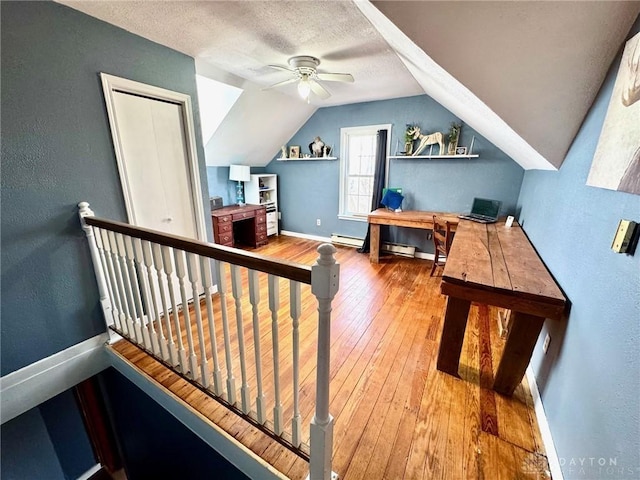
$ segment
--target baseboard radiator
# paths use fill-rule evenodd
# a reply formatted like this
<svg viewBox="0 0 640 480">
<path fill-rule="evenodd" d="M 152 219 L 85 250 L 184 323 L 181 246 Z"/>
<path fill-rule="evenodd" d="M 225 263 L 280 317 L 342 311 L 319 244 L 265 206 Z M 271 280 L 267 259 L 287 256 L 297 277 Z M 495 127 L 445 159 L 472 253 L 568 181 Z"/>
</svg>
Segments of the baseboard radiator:
<svg viewBox="0 0 640 480">
<path fill-rule="evenodd" d="M 394 254 L 414 258 L 416 247 L 414 246 L 392 243 L 383 243 L 381 250 L 385 252 Z M 362 247 L 363 239 L 359 238 L 337 234 L 331 234 L 331 240 L 333 244 L 348 246 L 358 248 Z"/>
</svg>

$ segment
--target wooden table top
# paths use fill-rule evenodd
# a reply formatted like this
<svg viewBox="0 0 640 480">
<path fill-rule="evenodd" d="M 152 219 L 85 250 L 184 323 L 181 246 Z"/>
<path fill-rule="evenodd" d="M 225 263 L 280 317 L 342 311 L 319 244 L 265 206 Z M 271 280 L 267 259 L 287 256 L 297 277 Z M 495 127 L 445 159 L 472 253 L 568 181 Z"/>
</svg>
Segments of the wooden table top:
<svg viewBox="0 0 640 480">
<path fill-rule="evenodd" d="M 531 244 L 520 226 L 515 222 L 511 228 L 504 227 L 504 222 L 483 224 L 465 220 L 460 220 L 443 273 L 442 293 L 456 295 L 456 287 L 487 291 L 486 303 L 511 308 L 518 307 L 519 300 L 530 304 L 544 305 L 538 313 L 549 318 L 559 318 L 562 314 L 566 300 L 564 295 Z M 491 301 L 492 293 L 496 298 L 495 303 Z M 457 288 L 458 293 L 464 292 L 462 288 Z M 524 310 L 537 307 L 527 306 Z M 505 300 L 509 305 L 504 304 Z"/>
<path fill-rule="evenodd" d="M 219 208 L 220 209 L 211 210 L 211 215 L 214 216 L 232 215 L 234 214 L 246 212 L 251 212 L 266 207 L 263 205 L 246 204 L 244 205 L 230 205 Z"/>
<path fill-rule="evenodd" d="M 372 224 L 403 226 L 428 229 L 432 229 L 433 221 L 433 215 L 441 216 L 455 226 L 459 221 L 458 214 L 453 213 L 418 211 L 409 210 L 407 211 L 395 212 L 384 208 L 380 208 L 375 210 L 368 215 L 368 222 Z"/>
</svg>

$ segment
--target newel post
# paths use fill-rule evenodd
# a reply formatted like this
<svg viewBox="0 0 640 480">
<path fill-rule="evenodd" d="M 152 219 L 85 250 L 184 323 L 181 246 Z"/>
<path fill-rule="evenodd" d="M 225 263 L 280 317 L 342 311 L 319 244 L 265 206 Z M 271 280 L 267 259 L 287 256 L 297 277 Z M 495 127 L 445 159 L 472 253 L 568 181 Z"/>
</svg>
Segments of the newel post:
<svg viewBox="0 0 640 480">
<path fill-rule="evenodd" d="M 112 315 L 109 314 L 110 308 L 105 276 L 103 270 L 99 252 L 96 242 L 96 238 L 92 227 L 86 224 L 84 218 L 90 216 L 95 216 L 93 211 L 89 207 L 89 203 L 85 202 L 78 203 L 79 211 L 79 215 L 82 228 L 85 233 L 88 242 L 97 283 L 102 307 L 104 313 L 105 319 L 109 325 L 113 323 Z"/>
<path fill-rule="evenodd" d="M 331 304 L 339 288 L 339 266 L 336 262 L 334 256 L 336 249 L 332 244 L 322 244 L 317 249 L 319 256 L 312 268 L 312 292 L 318 300 L 318 333 L 316 407 L 315 414 L 310 427 L 310 480 L 327 480 L 338 477 L 332 473 L 331 468 L 333 435 L 333 418 L 329 413 L 329 385 Z"/>
</svg>

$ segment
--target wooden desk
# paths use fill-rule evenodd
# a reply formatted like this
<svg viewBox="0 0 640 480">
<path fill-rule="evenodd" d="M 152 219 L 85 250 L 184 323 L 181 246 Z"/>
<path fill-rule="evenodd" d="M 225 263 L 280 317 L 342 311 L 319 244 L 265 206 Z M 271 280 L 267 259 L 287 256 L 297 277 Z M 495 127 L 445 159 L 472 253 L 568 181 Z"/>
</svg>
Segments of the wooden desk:
<svg viewBox="0 0 640 480">
<path fill-rule="evenodd" d="M 379 263 L 380 249 L 380 225 L 386 225 L 397 226 L 429 230 L 433 230 L 433 215 L 440 215 L 453 224 L 452 230 L 454 232 L 459 221 L 457 214 L 436 212 L 416 211 L 410 211 L 394 212 L 381 207 L 368 215 L 368 221 L 371 227 L 370 234 L 371 238 L 370 255 L 370 261 L 373 263 Z"/>
<path fill-rule="evenodd" d="M 448 297 L 437 363 L 437 369 L 458 377 L 459 360 L 471 301 L 507 308 L 512 311 L 510 325 L 503 354 L 498 367 L 493 388 L 500 393 L 511 395 L 523 377 L 545 318 L 560 319 L 563 315 L 566 299 L 522 230 L 516 223 L 510 228 L 505 228 L 503 222 L 485 225 L 461 219 L 444 269 L 440 291 Z"/>
<path fill-rule="evenodd" d="M 266 217 L 266 210 L 264 206 L 258 205 L 243 205 L 245 206 L 232 205 L 211 211 L 214 236 L 214 242 L 221 245 L 231 246 L 235 246 L 239 244 L 256 247 L 268 244 Z"/>
</svg>

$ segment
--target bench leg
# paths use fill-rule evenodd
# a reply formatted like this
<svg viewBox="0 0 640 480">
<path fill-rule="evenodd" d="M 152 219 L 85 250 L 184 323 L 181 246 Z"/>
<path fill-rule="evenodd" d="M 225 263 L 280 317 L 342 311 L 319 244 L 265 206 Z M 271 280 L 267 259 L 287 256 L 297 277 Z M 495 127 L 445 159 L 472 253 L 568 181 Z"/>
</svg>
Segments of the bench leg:
<svg viewBox="0 0 640 480">
<path fill-rule="evenodd" d="M 497 392 L 511 396 L 521 381 L 524 375 L 545 319 L 537 316 L 512 311 L 505 347 L 497 371 L 493 388 Z"/>
<path fill-rule="evenodd" d="M 454 376 L 458 377 L 458 371 L 460 358 L 464 337 L 470 306 L 470 301 L 460 299 L 449 296 L 447 302 L 443 329 L 440 344 L 437 363 L 437 369 Z"/>
</svg>

